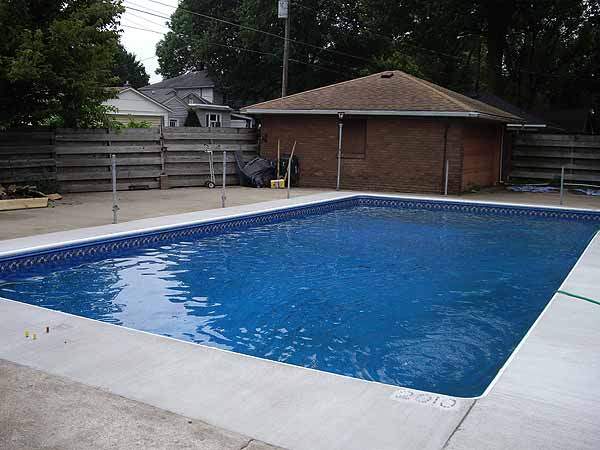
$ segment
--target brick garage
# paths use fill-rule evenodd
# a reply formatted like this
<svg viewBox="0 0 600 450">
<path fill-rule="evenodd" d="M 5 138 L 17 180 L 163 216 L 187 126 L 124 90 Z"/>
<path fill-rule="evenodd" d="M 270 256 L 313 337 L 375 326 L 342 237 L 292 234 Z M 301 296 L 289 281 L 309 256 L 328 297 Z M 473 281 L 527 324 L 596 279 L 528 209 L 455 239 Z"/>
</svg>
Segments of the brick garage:
<svg viewBox="0 0 600 450">
<path fill-rule="evenodd" d="M 245 108 L 244 112 L 257 115 L 261 123 L 261 154 L 266 157 L 276 159 L 278 139 L 283 151 L 287 154 L 296 140 L 296 154 L 300 163 L 300 187 L 336 188 L 338 144 L 338 112 L 343 112 L 342 150 L 340 188 L 360 190 L 383 190 L 422 193 L 444 193 L 446 159 L 449 163 L 448 182 L 449 193 L 459 193 L 474 187 L 490 186 L 499 182 L 502 139 L 505 122 L 519 120 L 510 114 L 397 71 L 367 77 L 298 94 Z"/>
</svg>

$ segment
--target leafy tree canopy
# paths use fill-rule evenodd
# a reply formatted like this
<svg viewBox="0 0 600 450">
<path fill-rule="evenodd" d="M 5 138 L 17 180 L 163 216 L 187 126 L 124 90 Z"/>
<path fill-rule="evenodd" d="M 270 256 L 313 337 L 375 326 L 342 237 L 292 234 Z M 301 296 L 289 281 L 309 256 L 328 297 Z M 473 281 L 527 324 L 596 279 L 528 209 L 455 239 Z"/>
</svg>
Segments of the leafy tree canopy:
<svg viewBox="0 0 600 450">
<path fill-rule="evenodd" d="M 291 93 L 381 70 L 398 68 L 456 90 L 489 90 L 527 108 L 543 107 L 551 104 L 565 107 L 586 104 L 600 95 L 600 4 L 594 0 L 400 0 L 298 0 L 291 4 L 291 41 L 289 89 Z M 283 20 L 277 18 L 276 0 L 183 0 L 171 19 L 171 30 L 158 45 L 160 73 L 167 78 L 206 66 L 218 85 L 230 99 L 235 99 L 241 104 L 277 97 L 280 91 L 282 52 Z M 238 23 L 243 28 L 191 14 L 187 10 Z"/>
<path fill-rule="evenodd" d="M 119 43 L 118 45 L 118 49 L 115 55 L 112 73 L 117 79 L 116 83 L 119 87 L 128 84 L 135 88 L 146 86 L 149 82 L 149 76 L 147 73 L 143 64 L 137 60 L 134 54 L 130 53 Z"/>
<path fill-rule="evenodd" d="M 2 0 L 0 4 L 0 23 L 3 35 L 0 44 L 0 126 L 44 125 L 49 121 L 70 127 L 97 125 L 105 119 L 105 110 L 100 104 L 113 94 L 104 88 L 114 83 L 112 70 L 118 49 L 118 19 L 123 10 L 120 0 Z"/>
</svg>

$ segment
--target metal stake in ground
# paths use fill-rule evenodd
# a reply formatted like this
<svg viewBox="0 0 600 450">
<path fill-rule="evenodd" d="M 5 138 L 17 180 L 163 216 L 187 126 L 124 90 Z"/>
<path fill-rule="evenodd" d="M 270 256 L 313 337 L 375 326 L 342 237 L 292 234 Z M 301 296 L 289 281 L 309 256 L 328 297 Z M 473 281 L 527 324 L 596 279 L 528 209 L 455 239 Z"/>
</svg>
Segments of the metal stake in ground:
<svg viewBox="0 0 600 450">
<path fill-rule="evenodd" d="M 291 198 L 290 197 L 291 177 L 291 170 L 292 162 L 296 145 L 296 141 L 294 141 L 294 142 L 291 154 L 288 161 L 287 174 L 287 199 Z"/>
<path fill-rule="evenodd" d="M 118 204 L 117 191 L 116 154 L 111 154 L 111 164 L 112 186 L 112 205 L 113 219 L 112 223 L 114 224 L 118 223 L 118 214 L 119 208 Z"/>
<path fill-rule="evenodd" d="M 222 186 L 222 191 L 221 198 L 222 208 L 225 208 L 226 196 L 225 192 L 226 186 L 226 171 L 227 151 L 225 150 L 223 151 L 223 155 Z"/>
<path fill-rule="evenodd" d="M 561 171 L 560 190 L 560 205 L 563 205 L 564 201 L 564 176 L 565 170 L 564 165 L 562 168 L 561 166 Z"/>
<path fill-rule="evenodd" d="M 444 190 L 444 195 L 448 196 L 448 190 L 449 170 L 449 160 L 446 160 L 445 163 L 445 171 Z"/>
</svg>

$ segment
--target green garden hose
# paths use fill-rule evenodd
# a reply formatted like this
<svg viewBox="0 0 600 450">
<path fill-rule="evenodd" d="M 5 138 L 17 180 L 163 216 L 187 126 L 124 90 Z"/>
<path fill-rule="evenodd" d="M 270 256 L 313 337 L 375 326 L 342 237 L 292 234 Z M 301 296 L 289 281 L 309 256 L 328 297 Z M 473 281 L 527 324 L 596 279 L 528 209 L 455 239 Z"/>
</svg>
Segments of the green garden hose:
<svg viewBox="0 0 600 450">
<path fill-rule="evenodd" d="M 557 290 L 556 293 L 561 294 L 577 299 L 582 300 L 598 305 L 600 305 L 600 301 L 599 300 L 591 299 L 591 298 L 575 294 L 565 291 L 561 290 Z M 589 241 L 588 244 L 599 234 L 600 234 L 600 230 L 597 230 L 596 232 Z"/>
<path fill-rule="evenodd" d="M 600 301 L 596 300 L 583 296 L 571 293 L 566 291 L 561 290 L 557 290 L 556 293 L 565 295 L 573 298 L 582 300 L 598 305 L 600 305 Z"/>
</svg>

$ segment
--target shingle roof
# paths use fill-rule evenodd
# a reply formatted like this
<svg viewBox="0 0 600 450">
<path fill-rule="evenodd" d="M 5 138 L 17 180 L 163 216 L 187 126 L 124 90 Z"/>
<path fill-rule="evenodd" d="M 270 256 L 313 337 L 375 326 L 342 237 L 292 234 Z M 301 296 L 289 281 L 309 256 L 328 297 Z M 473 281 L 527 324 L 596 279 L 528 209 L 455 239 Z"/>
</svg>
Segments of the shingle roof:
<svg viewBox="0 0 600 450">
<path fill-rule="evenodd" d="M 349 112 L 413 115 L 459 115 L 490 118 L 500 120 L 520 121 L 520 118 L 502 110 L 400 71 L 388 71 L 315 89 L 242 108 L 242 112 L 260 114 L 287 113 L 332 113 L 340 111 Z"/>
<path fill-rule="evenodd" d="M 206 70 L 198 71 L 191 72 L 175 77 L 163 80 L 163 81 L 145 86 L 140 90 L 172 88 L 179 88 L 177 89 L 186 88 L 209 87 L 214 87 L 214 83 L 210 78 Z"/>
<path fill-rule="evenodd" d="M 141 88 L 140 91 L 156 100 L 161 103 L 163 103 L 169 99 L 174 97 L 176 94 L 175 90 L 171 88 L 153 89 Z"/>
<path fill-rule="evenodd" d="M 489 105 L 510 113 L 523 119 L 528 124 L 533 124 L 550 125 L 548 121 L 537 115 L 519 107 L 492 93 L 487 91 L 468 91 L 463 93 L 465 95 L 470 98 L 483 102 Z"/>
</svg>

